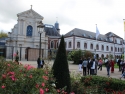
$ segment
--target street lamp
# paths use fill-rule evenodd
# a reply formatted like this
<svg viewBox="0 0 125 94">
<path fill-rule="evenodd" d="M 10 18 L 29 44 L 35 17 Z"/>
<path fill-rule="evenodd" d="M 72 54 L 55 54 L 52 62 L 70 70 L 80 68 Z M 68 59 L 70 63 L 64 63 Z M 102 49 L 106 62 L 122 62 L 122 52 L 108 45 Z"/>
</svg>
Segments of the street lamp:
<svg viewBox="0 0 125 94">
<path fill-rule="evenodd" d="M 44 26 L 42 22 L 43 21 L 40 21 L 38 26 L 37 27 L 38 32 L 40 35 L 40 41 L 39 46 L 40 44 L 39 49 L 39 57 L 41 57 L 41 35 L 44 31 Z"/>
</svg>

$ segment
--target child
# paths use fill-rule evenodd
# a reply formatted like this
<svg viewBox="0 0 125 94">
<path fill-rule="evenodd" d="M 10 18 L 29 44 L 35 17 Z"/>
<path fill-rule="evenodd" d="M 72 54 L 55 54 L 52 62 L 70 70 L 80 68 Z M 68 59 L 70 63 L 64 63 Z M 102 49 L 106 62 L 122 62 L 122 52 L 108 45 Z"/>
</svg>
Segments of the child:
<svg viewBox="0 0 125 94">
<path fill-rule="evenodd" d="M 120 78 L 121 80 L 121 78 L 125 78 L 125 70 Z"/>
</svg>

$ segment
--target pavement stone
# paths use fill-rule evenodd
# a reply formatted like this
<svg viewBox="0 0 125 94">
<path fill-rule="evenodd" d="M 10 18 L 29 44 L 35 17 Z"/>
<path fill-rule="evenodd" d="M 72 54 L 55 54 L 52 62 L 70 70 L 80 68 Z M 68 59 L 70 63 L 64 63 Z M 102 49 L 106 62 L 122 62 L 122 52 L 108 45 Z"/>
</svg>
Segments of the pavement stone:
<svg viewBox="0 0 125 94">
<path fill-rule="evenodd" d="M 113 78 L 117 78 L 118 80 L 121 76 L 121 72 L 118 72 L 118 68 L 115 68 L 114 71 L 114 73 L 110 73 L 110 77 Z M 78 65 L 72 64 L 72 61 L 69 61 L 69 70 L 71 71 L 75 71 L 79 73 L 80 73 L 78 70 Z M 98 70 L 97 73 L 97 75 L 105 77 L 109 77 L 107 75 L 106 67 L 102 67 L 102 71 Z M 37 68 L 37 61 L 18 61 L 21 63 L 25 65 L 26 64 L 32 65 L 33 66 Z M 46 62 L 50 65 L 48 66 L 52 66 L 54 61 L 53 60 L 49 61 L 45 60 L 45 64 Z M 125 80 L 123 77 L 122 80 Z M 81 74 L 82 76 L 82 73 Z"/>
</svg>

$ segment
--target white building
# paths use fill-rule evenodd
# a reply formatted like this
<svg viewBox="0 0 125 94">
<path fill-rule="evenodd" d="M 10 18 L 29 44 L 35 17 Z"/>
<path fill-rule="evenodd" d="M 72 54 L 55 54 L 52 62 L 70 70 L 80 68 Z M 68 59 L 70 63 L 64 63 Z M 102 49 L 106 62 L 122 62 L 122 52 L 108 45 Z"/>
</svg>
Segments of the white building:
<svg viewBox="0 0 125 94">
<path fill-rule="evenodd" d="M 8 35 L 9 37 L 6 42 L 6 58 L 13 58 L 13 53 L 19 52 L 19 56 L 21 60 L 27 59 L 30 58 L 29 60 L 35 60 L 38 58 L 39 54 L 39 47 L 40 35 L 37 30 L 38 23 L 43 20 L 43 17 L 36 12 L 31 8 L 31 9 L 18 14 L 17 15 L 18 18 L 17 23 L 12 30 L 12 32 L 9 32 Z M 76 50 L 74 49 L 88 50 L 96 54 L 97 57 L 108 57 L 110 53 L 111 54 L 116 57 L 120 57 L 123 52 L 123 46 L 124 48 L 123 42 L 123 38 L 122 38 L 111 32 L 108 33 L 104 35 L 101 34 L 99 35 L 97 41 L 95 37 L 96 35 L 96 33 L 88 31 L 75 28 L 66 34 L 64 35 L 66 44 L 66 50 L 69 51 Z M 60 38 L 60 34 L 59 23 L 57 22 L 56 21 L 55 26 L 46 24 L 43 25 L 45 25 L 44 30 L 45 31 L 42 35 L 41 41 L 42 55 L 45 59 L 48 55 L 48 52 L 49 50 L 58 49 L 59 40 Z"/>
<path fill-rule="evenodd" d="M 85 30 L 83 30 L 75 28 L 75 29 L 72 30 L 63 36 L 65 36 L 66 48 L 66 50 L 69 51 L 76 49 L 87 50 L 91 51 L 92 53 L 96 53 L 96 57 L 108 57 L 110 54 L 116 57 L 121 57 L 122 52 L 123 54 L 123 49 L 124 45 L 123 42 L 123 38 L 122 38 L 111 32 L 108 33 L 104 35 L 101 34 L 99 35 L 97 41 L 95 37 L 96 35 L 96 33 Z"/>
<path fill-rule="evenodd" d="M 18 22 L 17 23 L 12 30 L 12 32 L 9 32 L 8 35 L 9 39 L 6 41 L 6 45 L 7 49 L 6 47 L 7 52 L 6 54 L 6 58 L 10 58 L 12 57 L 13 59 L 13 53 L 16 53 L 18 50 L 18 54 L 21 60 L 27 59 L 30 60 L 36 60 L 39 56 L 39 47 L 40 39 L 40 35 L 37 30 L 37 25 L 38 27 L 39 22 L 43 20 L 43 17 L 36 12 L 31 8 L 31 9 L 18 14 L 17 13 L 18 20 L 17 20 Z M 42 53 L 42 57 L 47 58 L 48 54 L 48 38 L 50 39 L 52 39 L 48 37 L 53 36 L 58 37 L 60 36 L 59 32 L 60 28 L 59 30 L 59 25 L 56 21 L 55 27 L 52 25 L 48 25 L 46 24 L 44 28 L 44 31 L 41 36 L 41 45 Z"/>
</svg>

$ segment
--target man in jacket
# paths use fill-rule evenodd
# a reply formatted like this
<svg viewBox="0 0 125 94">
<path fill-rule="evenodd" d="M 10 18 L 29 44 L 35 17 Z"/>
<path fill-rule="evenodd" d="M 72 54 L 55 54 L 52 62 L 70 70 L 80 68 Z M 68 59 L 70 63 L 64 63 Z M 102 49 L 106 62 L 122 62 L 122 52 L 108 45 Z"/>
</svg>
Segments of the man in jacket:
<svg viewBox="0 0 125 94">
<path fill-rule="evenodd" d="M 87 59 L 84 59 L 83 63 L 82 64 L 83 72 L 83 76 L 86 76 L 86 70 L 88 62 Z"/>
</svg>

